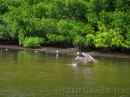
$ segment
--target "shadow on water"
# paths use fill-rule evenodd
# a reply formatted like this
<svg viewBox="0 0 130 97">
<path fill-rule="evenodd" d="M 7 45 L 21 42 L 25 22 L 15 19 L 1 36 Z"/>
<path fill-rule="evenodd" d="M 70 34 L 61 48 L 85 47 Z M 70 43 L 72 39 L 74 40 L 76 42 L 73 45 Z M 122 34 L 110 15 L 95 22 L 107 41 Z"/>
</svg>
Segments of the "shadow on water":
<svg viewBox="0 0 130 97">
<path fill-rule="evenodd" d="M 9 51 L 4 51 L 0 52 L 0 97 L 129 97 L 130 93 L 129 87 L 130 85 L 130 68 L 129 61 L 125 60 L 120 60 L 102 59 L 98 58 L 99 62 L 97 63 L 92 63 L 85 65 L 72 65 L 75 63 L 74 58 L 75 57 L 70 56 L 66 56 L 58 54 L 48 54 L 31 51 L 17 51 L 13 52 L 8 50 Z"/>
</svg>

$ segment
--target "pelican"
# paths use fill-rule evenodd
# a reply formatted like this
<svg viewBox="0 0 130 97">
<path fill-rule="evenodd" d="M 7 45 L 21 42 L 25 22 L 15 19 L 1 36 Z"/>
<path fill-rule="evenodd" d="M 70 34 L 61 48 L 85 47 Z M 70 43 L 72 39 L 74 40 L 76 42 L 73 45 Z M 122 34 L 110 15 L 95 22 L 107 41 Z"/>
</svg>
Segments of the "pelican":
<svg viewBox="0 0 130 97">
<path fill-rule="evenodd" d="M 94 59 L 90 54 L 88 54 L 82 53 L 83 56 L 87 58 Z"/>
<path fill-rule="evenodd" d="M 86 64 L 88 63 L 88 59 L 87 61 L 86 58 L 77 56 L 75 59 L 77 62 L 77 64 L 81 63 Z"/>
<path fill-rule="evenodd" d="M 94 59 L 91 55 L 87 53 L 88 54 L 83 53 L 82 54 L 85 58 L 87 60 L 91 62 L 97 62 L 96 59 Z"/>
<path fill-rule="evenodd" d="M 80 63 L 86 64 L 91 62 L 95 62 L 94 63 L 98 61 L 96 60 L 89 54 L 82 53 L 83 56 L 82 57 L 78 56 L 75 58 L 75 59 L 78 65 Z"/>
</svg>

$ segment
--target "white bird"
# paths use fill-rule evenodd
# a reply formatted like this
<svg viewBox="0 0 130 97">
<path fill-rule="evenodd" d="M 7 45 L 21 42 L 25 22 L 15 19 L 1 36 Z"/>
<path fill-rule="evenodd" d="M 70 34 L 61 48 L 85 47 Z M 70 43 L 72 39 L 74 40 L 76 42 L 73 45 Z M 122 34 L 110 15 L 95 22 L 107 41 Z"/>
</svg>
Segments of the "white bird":
<svg viewBox="0 0 130 97">
<path fill-rule="evenodd" d="M 56 54 L 59 54 L 59 51 L 57 49 Z"/>
<path fill-rule="evenodd" d="M 56 59 L 58 59 L 59 55 L 59 51 L 57 49 L 56 54 Z"/>
<path fill-rule="evenodd" d="M 77 56 L 78 55 L 81 53 L 77 52 Z"/>
<path fill-rule="evenodd" d="M 7 51 L 9 49 L 4 49 Z"/>
<path fill-rule="evenodd" d="M 34 51 L 37 52 L 39 51 Z"/>
</svg>

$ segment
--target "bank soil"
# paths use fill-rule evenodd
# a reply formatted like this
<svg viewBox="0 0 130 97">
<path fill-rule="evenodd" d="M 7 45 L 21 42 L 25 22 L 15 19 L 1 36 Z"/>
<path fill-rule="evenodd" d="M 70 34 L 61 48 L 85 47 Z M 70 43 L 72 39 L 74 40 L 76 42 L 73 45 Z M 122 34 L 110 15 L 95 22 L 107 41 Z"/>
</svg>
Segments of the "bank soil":
<svg viewBox="0 0 130 97">
<path fill-rule="evenodd" d="M 62 48 L 48 47 L 34 48 L 26 48 L 21 46 L 15 45 L 0 45 L 0 51 L 5 50 L 7 50 L 20 51 L 18 50 L 23 51 L 32 51 L 36 52 L 51 53 L 55 53 L 53 54 L 57 53 L 57 50 L 59 54 L 63 54 L 68 55 L 76 56 L 77 52 L 83 53 L 81 52 L 83 51 L 81 51 L 76 48 Z M 130 59 L 130 55 L 129 54 L 115 53 L 114 54 L 110 53 L 101 53 L 96 51 L 92 51 L 90 52 L 86 52 L 84 53 L 88 53 L 95 57 L 101 58 L 99 57 L 104 58 L 111 58 L 114 59 L 112 58 L 119 59 L 125 59 L 129 60 Z"/>
</svg>

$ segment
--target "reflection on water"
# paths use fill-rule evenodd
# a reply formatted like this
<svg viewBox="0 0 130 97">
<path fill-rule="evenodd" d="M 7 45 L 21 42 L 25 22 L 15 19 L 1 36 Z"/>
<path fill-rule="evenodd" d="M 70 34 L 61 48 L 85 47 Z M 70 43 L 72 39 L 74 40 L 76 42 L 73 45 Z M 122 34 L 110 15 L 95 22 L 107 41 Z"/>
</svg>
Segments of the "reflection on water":
<svg viewBox="0 0 130 97">
<path fill-rule="evenodd" d="M 59 55 L 61 54 L 49 54 L 34 52 L 18 51 L 20 52 L 8 51 L 1 51 L 0 54 L 0 97 L 129 97 L 130 95 L 130 88 L 129 90 L 130 82 L 130 68 L 129 61 L 121 60 L 108 60 L 100 59 L 99 57 L 99 62 L 97 63 L 93 63 L 86 65 L 74 65 L 75 61 L 74 62 L 74 57 Z"/>
</svg>

